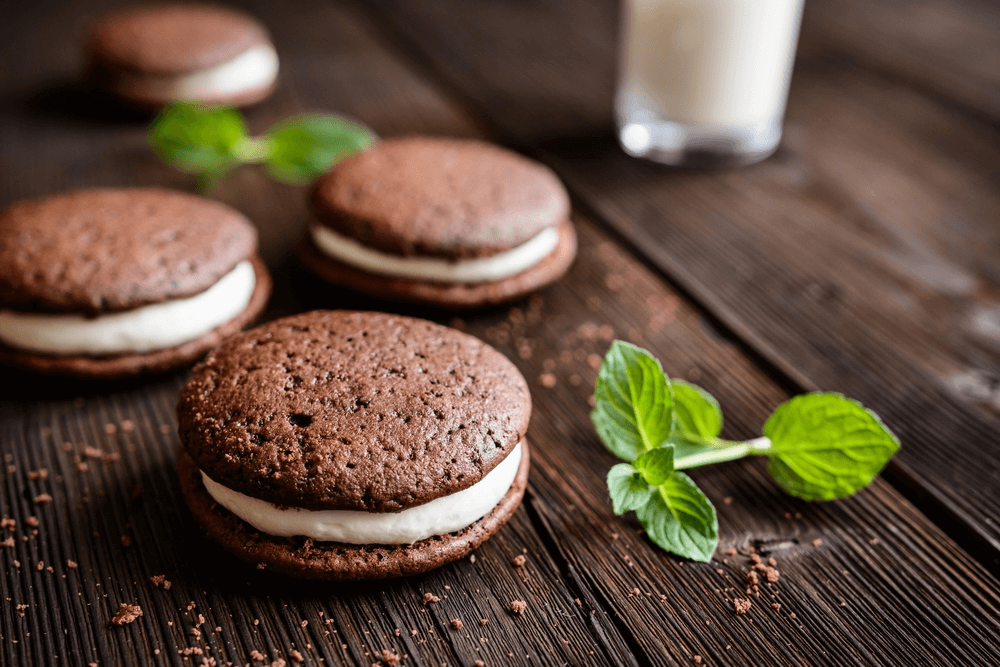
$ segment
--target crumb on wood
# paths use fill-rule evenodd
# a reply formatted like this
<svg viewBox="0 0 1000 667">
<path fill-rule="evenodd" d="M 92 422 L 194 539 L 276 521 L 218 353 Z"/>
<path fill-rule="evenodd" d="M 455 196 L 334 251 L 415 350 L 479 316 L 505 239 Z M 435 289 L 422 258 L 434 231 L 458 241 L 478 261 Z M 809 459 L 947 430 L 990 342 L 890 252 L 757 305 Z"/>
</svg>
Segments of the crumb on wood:
<svg viewBox="0 0 1000 667">
<path fill-rule="evenodd" d="M 550 388 L 554 387 L 557 383 L 557 379 L 555 375 L 551 373 L 544 373 L 539 376 L 539 383 L 545 388 Z"/>
<path fill-rule="evenodd" d="M 426 604 L 431 603 L 435 603 L 440 601 L 439 597 L 429 592 L 426 592 L 423 597 L 423 603 Z"/>
<path fill-rule="evenodd" d="M 170 581 L 166 579 L 166 575 L 155 575 L 150 577 L 150 580 L 153 585 L 158 588 L 161 587 L 165 590 L 169 590 L 172 585 Z"/>
<path fill-rule="evenodd" d="M 128 548 L 132 546 L 132 542 L 131 538 L 127 535 L 122 535 L 120 539 L 123 548 Z"/>
<path fill-rule="evenodd" d="M 258 661 L 265 661 L 266 657 L 259 651 L 255 649 L 251 651 L 250 655 L 253 660 Z"/>
<path fill-rule="evenodd" d="M 812 541 L 812 545 L 815 547 L 820 547 L 823 543 L 823 542 L 822 538 L 817 538 Z"/>
<path fill-rule="evenodd" d="M 479 620 L 479 624 L 481 627 L 487 625 L 488 621 L 486 618 L 482 618 L 480 619 Z"/>
<path fill-rule="evenodd" d="M 51 503 L 53 501 L 53 497 L 47 493 L 43 493 L 38 495 L 34 498 L 34 503 L 37 504 Z"/>
<path fill-rule="evenodd" d="M 300 651 L 294 649 L 290 651 L 289 650 L 289 654 L 294 661 L 298 663 L 304 663 L 305 659 L 303 655 Z"/>
<path fill-rule="evenodd" d="M 112 624 L 119 626 L 131 623 L 143 615 L 142 610 L 139 605 L 131 605 L 122 603 L 118 611 L 112 619 Z"/>
<path fill-rule="evenodd" d="M 752 606 L 752 602 L 748 599 L 741 598 L 737 598 L 733 600 L 734 610 L 736 614 L 740 615 L 746 613 Z"/>
<path fill-rule="evenodd" d="M 526 601 L 522 600 L 513 600 L 511 603 L 511 611 L 516 614 L 523 615 L 527 607 Z"/>
<path fill-rule="evenodd" d="M 463 628 L 464 624 L 462 620 L 457 618 L 455 618 L 450 620 L 450 624 L 453 629 L 459 630 Z"/>
<path fill-rule="evenodd" d="M 695 664 L 701 664 L 702 662 L 702 656 L 695 654 L 692 659 Z"/>
<path fill-rule="evenodd" d="M 723 498 L 723 502 L 725 505 L 729 505 L 733 503 L 733 499 L 734 498 L 727 496 Z"/>
<path fill-rule="evenodd" d="M 514 558 L 513 563 L 516 567 L 521 567 L 525 565 L 526 559 L 524 555 L 519 555 Z"/>
</svg>

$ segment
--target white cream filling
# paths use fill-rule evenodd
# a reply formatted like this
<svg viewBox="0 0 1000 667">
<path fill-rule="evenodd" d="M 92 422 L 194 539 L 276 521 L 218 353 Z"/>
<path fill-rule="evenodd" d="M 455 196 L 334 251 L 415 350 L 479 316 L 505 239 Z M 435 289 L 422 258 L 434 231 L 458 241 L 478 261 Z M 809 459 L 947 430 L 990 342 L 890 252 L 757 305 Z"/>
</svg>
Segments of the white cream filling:
<svg viewBox="0 0 1000 667">
<path fill-rule="evenodd" d="M 232 95 L 269 86 L 276 79 L 279 67 L 277 53 L 270 44 L 262 44 L 250 48 L 226 62 L 207 69 L 180 75 L 158 77 L 146 75 L 122 75 L 115 86 L 124 94 L 133 94 L 140 97 L 167 100 L 181 99 L 195 101 L 212 101 L 221 96 Z"/>
<path fill-rule="evenodd" d="M 50 354 L 83 354 L 96 355 L 134 352 L 141 353 L 174 347 L 198 338 L 235 317 L 244 310 L 250 302 L 256 283 L 256 273 L 250 261 L 246 259 L 206 290 L 194 296 L 144 306 L 131 310 L 106 314 L 91 318 L 73 314 L 22 313 L 11 311 L 0 311 L 0 341 L 13 347 Z"/>
<path fill-rule="evenodd" d="M 345 263 L 372 273 L 388 276 L 451 283 L 476 283 L 500 280 L 517 274 L 538 263 L 555 249 L 559 240 L 557 227 L 547 227 L 525 243 L 490 257 L 453 261 L 429 257 L 406 257 L 387 254 L 365 246 L 355 240 L 341 235 L 323 225 L 314 222 L 310 226 L 310 233 L 315 244 L 326 255 Z"/>
<path fill-rule="evenodd" d="M 447 534 L 465 528 L 488 514 L 501 500 L 510 488 L 517 474 L 522 454 L 522 446 L 520 442 L 504 460 L 478 482 L 469 488 L 396 513 L 380 513 L 346 510 L 310 510 L 292 507 L 279 509 L 269 502 L 250 497 L 221 485 L 201 472 L 206 490 L 220 505 L 265 534 L 284 537 L 303 536 L 319 541 L 333 541 L 351 544 L 410 544 L 434 536 Z"/>
</svg>

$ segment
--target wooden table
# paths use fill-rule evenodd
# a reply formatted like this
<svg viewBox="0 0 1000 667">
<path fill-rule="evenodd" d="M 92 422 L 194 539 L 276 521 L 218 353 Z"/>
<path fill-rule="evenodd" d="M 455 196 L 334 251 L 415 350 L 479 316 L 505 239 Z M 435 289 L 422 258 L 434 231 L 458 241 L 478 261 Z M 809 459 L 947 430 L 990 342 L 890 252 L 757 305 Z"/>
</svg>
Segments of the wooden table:
<svg viewBox="0 0 1000 667">
<path fill-rule="evenodd" d="M 277 286 L 267 318 L 315 308 L 388 308 L 462 326 L 511 357 L 529 380 L 535 402 L 531 483 L 523 506 L 507 526 L 471 558 L 417 578 L 346 586 L 296 582 L 251 570 L 201 538 L 182 504 L 175 475 L 175 399 L 186 373 L 113 384 L 78 383 L 0 371 L 1 516 L 17 519 L 15 547 L 0 550 L 0 665 L 104 665 L 298 664 L 370 666 L 391 650 L 407 665 L 587 665 L 728 664 L 1000 665 L 1000 7 L 985 0 L 808 0 L 782 148 L 763 164 L 733 171 L 676 171 L 629 159 L 615 146 L 610 127 L 617 6 L 609 0 L 380 0 L 345 2 L 241 2 L 271 27 L 282 58 L 283 81 L 275 97 L 247 114 L 254 133 L 299 110 L 333 110 L 361 118 L 384 136 L 417 133 L 489 138 L 555 167 L 572 192 L 581 254 L 565 280 L 512 307 L 462 316 L 373 302 L 325 286 L 298 270 L 290 251 L 306 220 L 303 189 L 274 184 L 253 168 L 239 172 L 216 193 L 254 219 Z M 780 493 L 758 460 L 719 465 L 692 474 L 719 509 L 719 556 L 710 566 L 683 561 L 653 548 L 632 518 L 614 517 L 602 479 L 615 459 L 601 447 L 587 419 L 597 359 L 615 336 L 648 347 L 671 374 L 698 382 L 721 399 L 728 437 L 753 437 L 774 406 L 799 391 L 841 390 L 876 410 L 902 438 L 903 448 L 881 479 L 849 500 L 803 503 Z M 0 204 L 84 186 L 159 185 L 191 189 L 193 180 L 158 163 L 145 144 L 145 119 L 100 104 L 73 83 L 81 68 L 79 38 L 90 18 L 116 2 L 38 1 L 5 8 L 0 37 Z M 750 548 L 777 560 L 781 581 L 764 587 L 747 614 L 735 616 L 731 601 L 745 588 Z M 145 615 L 126 627 L 108 625 L 120 603 L 140 604 Z M 514 598 L 529 604 L 523 617 L 507 612 Z M 168 591 L 149 582 L 162 573 L 173 583 Z M 438 604 L 421 604 L 425 591 L 441 596 Z"/>
</svg>

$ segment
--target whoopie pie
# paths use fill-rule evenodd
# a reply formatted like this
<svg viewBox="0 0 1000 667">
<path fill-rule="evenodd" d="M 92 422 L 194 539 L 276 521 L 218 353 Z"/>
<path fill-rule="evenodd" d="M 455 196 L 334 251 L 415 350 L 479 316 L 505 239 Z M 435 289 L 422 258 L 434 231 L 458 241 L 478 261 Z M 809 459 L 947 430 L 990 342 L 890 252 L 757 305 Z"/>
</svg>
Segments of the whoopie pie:
<svg viewBox="0 0 1000 667">
<path fill-rule="evenodd" d="M 475 308 L 512 300 L 553 282 L 566 272 L 576 253 L 576 234 L 569 217 L 569 198 L 559 179 L 547 167 L 494 145 L 477 141 L 423 137 L 384 140 L 369 150 L 341 161 L 318 181 L 311 196 L 312 219 L 299 250 L 305 266 L 329 282 L 384 299 L 413 302 L 451 309 Z"/>
<path fill-rule="evenodd" d="M 17 202 L 0 213 L 0 361 L 35 371 L 89 377 L 118 378 L 177 368 L 191 363 L 224 339 L 252 322 L 262 312 L 271 290 L 271 279 L 257 253 L 257 231 L 241 213 L 219 202 L 171 190 L 139 188 L 82 190 L 41 199 Z"/>
<path fill-rule="evenodd" d="M 204 533 L 234 555 L 261 568 L 308 579 L 345 580 L 389 578 L 423 572 L 461 558 L 490 537 L 510 518 L 524 496 L 530 457 L 526 437 L 532 401 L 524 378 L 507 358 L 473 336 L 423 320 L 374 312 L 316 311 L 276 320 L 230 338 L 197 365 L 178 402 L 180 446 L 178 465 L 182 494 Z"/>
<path fill-rule="evenodd" d="M 250 15 L 233 8 L 207 4 L 182 3 L 132 5 L 107 15 L 95 24 L 85 44 L 93 78 L 100 86 L 137 107 L 157 108 L 175 100 L 244 106 L 261 101 L 273 91 L 278 73 L 278 56 L 263 25 Z"/>
</svg>

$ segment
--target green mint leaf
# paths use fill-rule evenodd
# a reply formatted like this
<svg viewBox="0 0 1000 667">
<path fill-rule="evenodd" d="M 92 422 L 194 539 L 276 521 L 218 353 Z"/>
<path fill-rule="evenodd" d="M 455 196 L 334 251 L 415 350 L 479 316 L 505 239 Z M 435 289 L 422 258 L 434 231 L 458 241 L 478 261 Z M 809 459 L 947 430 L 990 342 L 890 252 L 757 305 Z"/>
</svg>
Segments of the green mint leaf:
<svg viewBox="0 0 1000 667">
<path fill-rule="evenodd" d="M 649 496 L 648 502 L 637 510 L 637 516 L 652 541 L 665 550 L 696 561 L 709 562 L 718 544 L 718 521 L 713 505 L 688 476 L 680 472 L 675 472 Z"/>
<path fill-rule="evenodd" d="M 620 515 L 630 511 L 636 510 L 645 505 L 654 491 L 644 480 L 638 470 L 625 462 L 612 467 L 607 476 L 607 483 L 615 514 Z"/>
<path fill-rule="evenodd" d="M 377 141 L 377 135 L 370 129 L 360 124 L 338 116 L 321 114 L 304 114 L 289 118 L 275 125 L 267 134 L 270 145 L 270 153 L 267 159 L 267 169 L 271 176 L 281 182 L 298 185 L 309 185 L 340 160 L 352 154 L 363 151 Z"/>
<path fill-rule="evenodd" d="M 763 433 L 772 441 L 768 469 L 777 482 L 790 494 L 808 500 L 830 500 L 847 496 L 868 485 L 899 449 L 899 441 L 876 415 L 857 402 L 835 393 L 816 393 L 798 396 L 780 405 L 763 426 Z"/>
<path fill-rule="evenodd" d="M 633 461 L 632 466 L 641 473 L 644 480 L 651 486 L 658 486 L 664 483 L 674 470 L 674 447 L 671 443 L 661 447 L 644 452 Z"/>
<path fill-rule="evenodd" d="M 193 173 L 222 174 L 237 162 L 232 152 L 246 137 L 246 127 L 239 112 L 231 108 L 206 106 L 188 102 L 177 102 L 164 109 L 149 129 L 148 136 L 152 148 L 163 161 L 180 170 Z"/>
<path fill-rule="evenodd" d="M 645 451 L 658 447 L 666 441 L 674 427 L 674 412 L 669 378 L 663 373 L 660 363 L 646 351 L 624 341 L 614 341 L 609 349 L 601 366 L 595 387 L 595 407 L 590 416 L 600 438 L 606 447 L 620 458 L 630 462 Z"/>
<path fill-rule="evenodd" d="M 684 436 L 688 437 L 713 438 L 718 436 L 722 429 L 722 413 L 718 401 L 710 394 L 699 387 L 680 380 L 672 380 L 671 383 L 678 431 Z"/>
</svg>

